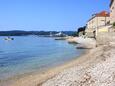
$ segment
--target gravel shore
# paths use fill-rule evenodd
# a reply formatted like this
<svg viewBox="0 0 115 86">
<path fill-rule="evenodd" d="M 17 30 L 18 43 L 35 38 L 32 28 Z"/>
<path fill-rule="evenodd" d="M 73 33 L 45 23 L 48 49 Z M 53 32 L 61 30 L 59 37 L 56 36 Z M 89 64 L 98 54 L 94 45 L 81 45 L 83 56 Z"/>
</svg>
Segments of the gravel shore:
<svg viewBox="0 0 115 86">
<path fill-rule="evenodd" d="M 87 55 L 89 59 L 87 61 L 83 62 L 82 61 L 79 65 L 77 64 L 70 68 L 66 69 L 58 74 L 54 77 L 50 79 L 41 85 L 44 86 L 115 86 L 115 42 L 113 41 L 105 45 L 102 45 L 96 48 L 91 50 L 88 55 Z"/>
</svg>

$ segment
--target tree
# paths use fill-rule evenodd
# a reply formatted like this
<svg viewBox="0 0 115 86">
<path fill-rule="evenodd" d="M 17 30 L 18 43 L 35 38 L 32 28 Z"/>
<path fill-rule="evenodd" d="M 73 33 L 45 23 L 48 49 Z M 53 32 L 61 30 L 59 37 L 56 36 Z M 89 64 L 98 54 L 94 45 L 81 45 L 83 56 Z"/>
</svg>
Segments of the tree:
<svg viewBox="0 0 115 86">
<path fill-rule="evenodd" d="M 85 32 L 86 26 L 82 27 L 79 27 L 77 33 L 80 34 L 78 33 L 83 32 L 83 35 L 85 35 Z"/>
</svg>

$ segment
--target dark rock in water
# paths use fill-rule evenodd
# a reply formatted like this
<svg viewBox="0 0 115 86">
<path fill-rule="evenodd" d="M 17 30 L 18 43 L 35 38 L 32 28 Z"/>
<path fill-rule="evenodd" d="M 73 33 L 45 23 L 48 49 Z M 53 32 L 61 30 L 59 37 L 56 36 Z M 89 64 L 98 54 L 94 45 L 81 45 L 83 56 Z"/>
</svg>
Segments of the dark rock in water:
<svg viewBox="0 0 115 86">
<path fill-rule="evenodd" d="M 74 42 L 67 42 L 70 44 L 78 44 L 80 43 Z"/>
<path fill-rule="evenodd" d="M 88 45 L 84 44 L 77 44 L 79 45 L 75 48 L 80 49 L 92 49 L 94 47 L 91 47 L 91 46 L 87 44 Z"/>
<path fill-rule="evenodd" d="M 91 47 L 87 45 L 80 45 L 82 44 L 79 45 L 75 48 L 80 49 L 91 49 Z"/>
<path fill-rule="evenodd" d="M 75 47 L 78 49 L 90 49 L 92 48 L 82 47 Z"/>
<path fill-rule="evenodd" d="M 65 37 L 61 37 L 59 38 L 55 38 L 55 40 L 66 40 L 66 38 Z"/>
</svg>

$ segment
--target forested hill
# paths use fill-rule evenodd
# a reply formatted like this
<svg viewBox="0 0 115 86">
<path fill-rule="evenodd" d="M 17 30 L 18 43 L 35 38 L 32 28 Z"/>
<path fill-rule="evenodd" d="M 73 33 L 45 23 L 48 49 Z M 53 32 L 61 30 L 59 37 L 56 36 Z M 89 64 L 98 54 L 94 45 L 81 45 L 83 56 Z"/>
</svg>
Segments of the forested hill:
<svg viewBox="0 0 115 86">
<path fill-rule="evenodd" d="M 47 35 L 60 33 L 56 31 L 24 31 L 18 30 L 14 30 L 12 31 L 0 31 L 0 36 L 20 36 L 33 35 Z M 75 35 L 77 33 L 74 31 L 60 31 L 63 33 L 70 36 Z"/>
</svg>

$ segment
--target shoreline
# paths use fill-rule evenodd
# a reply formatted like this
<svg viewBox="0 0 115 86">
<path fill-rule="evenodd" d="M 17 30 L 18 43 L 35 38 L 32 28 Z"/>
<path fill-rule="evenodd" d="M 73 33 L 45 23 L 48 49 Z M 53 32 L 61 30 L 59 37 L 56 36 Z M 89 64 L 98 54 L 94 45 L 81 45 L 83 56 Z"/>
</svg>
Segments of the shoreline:
<svg viewBox="0 0 115 86">
<path fill-rule="evenodd" d="M 79 65 L 81 61 L 82 63 L 83 59 L 85 60 L 84 56 L 85 58 L 86 56 L 91 50 L 87 49 L 85 52 L 71 61 L 65 63 L 61 65 L 59 65 L 53 68 L 50 68 L 44 71 L 38 72 L 31 72 L 33 73 L 24 74 L 11 78 L 7 79 L 9 80 L 2 81 L 2 83 L 0 83 L 0 86 L 36 86 L 37 83 L 37 86 L 38 86 L 42 83 L 55 76 L 59 73 L 65 70 L 66 69 L 70 68 L 75 65 L 78 64 Z"/>
<path fill-rule="evenodd" d="M 108 36 L 108 40 L 106 36 L 105 35 L 106 41 L 102 41 L 105 39 L 97 40 L 97 47 L 96 47 L 92 49 L 86 54 L 83 57 L 85 58 L 81 58 L 78 60 L 79 62 L 72 66 L 72 67 L 65 69 L 55 76 L 53 78 L 49 79 L 46 81 L 42 83 L 37 85 L 38 86 L 114 86 L 115 84 L 115 39 L 114 41 L 115 37 L 115 36 Z M 83 61 L 80 62 L 80 60 L 81 60 Z M 98 43 L 101 42 L 101 44 Z M 101 38 L 100 36 L 99 38 Z"/>
</svg>

